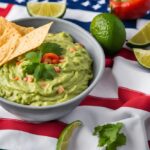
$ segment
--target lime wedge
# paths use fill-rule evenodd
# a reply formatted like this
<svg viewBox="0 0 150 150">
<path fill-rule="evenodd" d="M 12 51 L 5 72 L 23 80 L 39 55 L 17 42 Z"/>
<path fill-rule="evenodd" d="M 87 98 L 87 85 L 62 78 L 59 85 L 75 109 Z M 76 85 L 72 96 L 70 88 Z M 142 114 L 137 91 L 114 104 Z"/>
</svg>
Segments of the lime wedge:
<svg viewBox="0 0 150 150">
<path fill-rule="evenodd" d="M 134 50 L 133 48 L 134 53 L 136 58 L 139 63 L 140 64 L 144 67 L 150 69 L 150 50 L 146 50 L 140 49 L 135 48 Z"/>
<path fill-rule="evenodd" d="M 138 48 L 142 48 L 150 45 L 150 22 L 144 26 L 141 30 L 128 41 L 127 45 L 130 47 Z"/>
<path fill-rule="evenodd" d="M 62 132 L 59 138 L 57 143 L 57 147 L 56 150 L 67 150 L 68 148 L 69 141 L 72 135 L 74 130 L 78 128 L 82 125 L 82 122 L 78 120 L 76 121 L 75 121 L 68 125 Z"/>
<path fill-rule="evenodd" d="M 28 13 L 32 16 L 40 16 L 55 17 L 59 18 L 62 17 L 65 13 L 66 9 L 66 5 L 65 3 L 51 2 L 46 2 L 40 3 L 42 2 L 29 2 L 27 3 L 27 7 Z"/>
</svg>

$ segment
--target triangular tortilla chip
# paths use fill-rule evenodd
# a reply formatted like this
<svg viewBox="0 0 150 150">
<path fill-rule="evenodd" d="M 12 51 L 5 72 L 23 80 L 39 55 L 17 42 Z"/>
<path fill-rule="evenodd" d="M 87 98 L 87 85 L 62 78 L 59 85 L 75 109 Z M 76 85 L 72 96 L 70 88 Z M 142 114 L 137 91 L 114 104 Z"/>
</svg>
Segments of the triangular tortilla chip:
<svg viewBox="0 0 150 150">
<path fill-rule="evenodd" d="M 5 29 L 4 35 L 6 36 L 6 41 L 2 46 L 1 44 L 0 51 L 0 65 L 7 61 L 8 59 L 12 54 L 16 48 L 17 45 L 19 41 L 20 35 L 17 30 L 16 30 L 13 28 L 9 28 L 9 30 L 7 30 L 7 33 Z M 7 35 L 8 33 L 8 37 Z"/>
<path fill-rule="evenodd" d="M 8 25 L 8 21 L 2 17 L 0 17 L 0 35 L 2 35 L 3 34 L 5 29 Z"/>
<path fill-rule="evenodd" d="M 24 35 L 29 33 L 30 32 L 34 30 L 34 28 L 32 27 L 25 27 L 18 25 L 14 23 L 11 23 L 11 25 L 22 35 L 20 36 L 24 36 Z"/>
<path fill-rule="evenodd" d="M 19 43 L 11 57 L 8 59 L 11 60 L 23 54 L 36 48 L 42 44 L 45 39 L 52 24 L 53 23 L 49 23 L 47 24 L 42 26 L 38 28 L 37 28 L 24 36 L 19 39 Z"/>
<path fill-rule="evenodd" d="M 10 25 L 18 31 L 21 35 L 21 36 L 25 36 L 24 35 L 29 33 L 30 32 L 34 30 L 34 28 L 32 27 L 24 27 L 16 24 L 12 22 L 7 21 L 5 18 L 1 17 L 0 18 L 0 34 L 1 36 L 3 32 L 8 25 Z"/>
</svg>

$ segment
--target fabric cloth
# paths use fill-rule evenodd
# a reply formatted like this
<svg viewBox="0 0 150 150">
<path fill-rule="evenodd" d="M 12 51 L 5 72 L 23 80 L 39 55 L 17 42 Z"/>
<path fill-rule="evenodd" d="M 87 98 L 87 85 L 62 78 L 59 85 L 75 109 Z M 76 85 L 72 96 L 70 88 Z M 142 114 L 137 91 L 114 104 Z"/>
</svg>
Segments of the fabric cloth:
<svg viewBox="0 0 150 150">
<path fill-rule="evenodd" d="M 69 146 L 69 150 L 98 150 L 97 143 L 98 145 L 98 138 L 92 135 L 93 128 L 98 125 L 108 123 L 123 122 L 125 126 L 123 130 L 127 138 L 127 144 L 117 149 L 120 150 L 149 150 L 150 132 L 150 71 L 142 68 L 137 62 L 132 52 L 125 48 L 120 51 L 120 52 L 114 59 L 106 58 L 106 66 L 104 74 L 102 78 L 87 98 L 75 109 L 68 115 L 56 121 L 51 121 L 38 124 L 30 123 L 23 121 L 0 107 L 0 149 L 17 150 L 56 150 L 56 146 L 57 140 L 61 132 L 65 127 L 69 123 L 76 120 L 81 120 L 84 124 L 77 134 L 73 135 L 71 142 Z M 64 19 L 71 21 L 81 26 L 88 31 L 90 22 L 94 16 L 102 12 L 108 11 L 108 0 L 67 0 L 67 10 Z M 26 17 L 29 17 L 25 6 L 26 2 L 25 0 L 0 0 L 0 15 L 5 17 L 10 20 Z M 150 19 L 150 15 L 148 15 L 143 18 L 137 20 L 124 22 L 127 28 L 140 28 Z M 138 31 L 135 29 L 127 29 L 127 40 Z"/>
</svg>

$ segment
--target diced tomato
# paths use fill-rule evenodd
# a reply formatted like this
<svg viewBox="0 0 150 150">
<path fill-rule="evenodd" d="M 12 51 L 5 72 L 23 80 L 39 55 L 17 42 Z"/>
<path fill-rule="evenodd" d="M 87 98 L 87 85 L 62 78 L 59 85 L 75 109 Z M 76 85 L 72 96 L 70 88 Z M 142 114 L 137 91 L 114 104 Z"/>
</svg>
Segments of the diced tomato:
<svg viewBox="0 0 150 150">
<path fill-rule="evenodd" d="M 31 76 L 27 77 L 27 81 L 29 82 L 33 82 L 33 77 L 29 77 Z"/>
<path fill-rule="evenodd" d="M 60 73 L 61 70 L 60 67 L 56 66 L 54 66 L 54 70 L 58 73 Z"/>
<path fill-rule="evenodd" d="M 50 63 L 54 64 L 58 64 L 59 62 L 59 58 L 60 60 L 59 56 L 53 53 L 46 53 L 45 55 L 44 53 L 44 57 L 43 55 L 41 62 L 43 63 L 45 63 L 52 64 Z"/>
<path fill-rule="evenodd" d="M 29 82 L 33 82 L 33 77 L 28 76 L 23 79 L 23 80 Z"/>
<path fill-rule="evenodd" d="M 42 81 L 39 83 L 42 88 L 45 88 L 47 85 L 48 84 L 44 81 Z"/>
<path fill-rule="evenodd" d="M 17 60 L 16 65 L 20 65 L 21 63 L 22 62 L 18 61 Z"/>
<path fill-rule="evenodd" d="M 61 94 L 65 91 L 63 86 L 59 86 L 57 91 L 59 95 L 60 94 Z"/>
<path fill-rule="evenodd" d="M 76 48 L 72 47 L 73 48 L 69 48 L 69 51 L 72 52 L 76 51 Z"/>
<path fill-rule="evenodd" d="M 18 78 L 17 76 L 12 79 L 16 81 L 19 80 L 19 76 Z"/>
</svg>

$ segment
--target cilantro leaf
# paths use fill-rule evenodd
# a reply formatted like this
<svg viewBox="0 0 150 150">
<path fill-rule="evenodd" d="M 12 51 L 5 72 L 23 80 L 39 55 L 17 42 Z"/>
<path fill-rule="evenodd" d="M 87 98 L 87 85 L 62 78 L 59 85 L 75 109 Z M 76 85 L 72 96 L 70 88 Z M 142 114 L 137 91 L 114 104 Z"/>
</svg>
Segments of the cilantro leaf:
<svg viewBox="0 0 150 150">
<path fill-rule="evenodd" d="M 106 150 L 116 150 L 118 146 L 121 146 L 126 144 L 126 136 L 122 133 L 120 133 L 120 131 L 123 127 L 123 124 L 122 123 L 119 123 L 115 124 L 108 124 L 100 126 L 95 127 L 94 130 L 93 135 L 95 135 L 99 137 L 99 141 L 98 146 L 101 147 L 106 145 Z"/>
<path fill-rule="evenodd" d="M 117 146 L 116 143 L 113 143 L 109 145 L 106 147 L 106 150 L 117 150 Z"/>
<path fill-rule="evenodd" d="M 55 43 L 45 42 L 47 43 L 43 43 L 38 47 L 38 51 L 39 49 L 42 54 L 42 56 L 46 53 L 53 53 L 59 55 L 61 55 L 62 51 L 62 48 L 60 47 L 61 46 Z"/>
<path fill-rule="evenodd" d="M 126 144 L 126 136 L 122 133 L 121 132 L 118 136 L 117 141 L 116 142 L 118 146 L 121 146 Z"/>
<path fill-rule="evenodd" d="M 35 70 L 35 69 L 38 65 L 38 63 L 33 63 L 31 64 L 26 66 L 25 71 L 25 72 L 29 74 L 33 74 Z"/>
<path fill-rule="evenodd" d="M 42 64 L 40 64 L 35 68 L 34 73 L 34 77 L 38 80 L 42 78 L 42 75 L 44 71 L 44 65 Z"/>
<path fill-rule="evenodd" d="M 56 77 L 56 72 L 55 71 L 50 65 L 46 64 L 44 66 L 45 68 L 45 72 L 43 74 L 43 78 L 46 79 L 53 79 L 54 77 L 55 75 Z"/>
<path fill-rule="evenodd" d="M 36 51 L 30 52 L 25 55 L 25 59 L 30 60 L 31 64 L 27 65 L 25 71 L 29 74 L 33 74 L 36 79 L 36 80 L 43 79 L 53 79 L 56 75 L 56 73 L 53 67 L 47 64 L 41 63 L 41 59 L 44 54 L 47 53 L 54 53 L 58 55 L 61 55 L 62 49 L 58 44 L 54 43 L 46 42 L 48 43 L 44 43 L 36 49 L 40 50 L 38 51 Z"/>
<path fill-rule="evenodd" d="M 54 69 L 52 68 L 54 67 L 49 66 L 51 65 L 45 64 L 39 63 L 41 64 L 37 64 L 34 69 L 32 73 L 36 79 L 36 80 L 43 79 L 53 79 L 54 77 L 55 75 L 56 77 L 56 73 Z"/>
<path fill-rule="evenodd" d="M 30 52 L 26 54 L 25 57 L 27 59 L 31 61 L 31 62 L 38 63 L 40 62 L 41 58 L 40 54 L 36 52 Z"/>
</svg>

